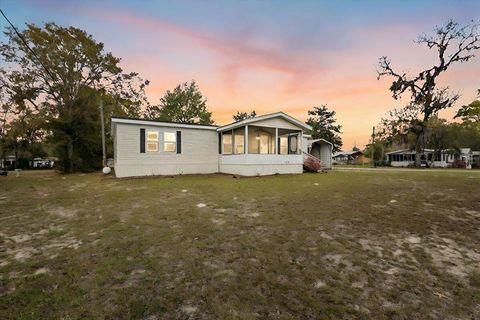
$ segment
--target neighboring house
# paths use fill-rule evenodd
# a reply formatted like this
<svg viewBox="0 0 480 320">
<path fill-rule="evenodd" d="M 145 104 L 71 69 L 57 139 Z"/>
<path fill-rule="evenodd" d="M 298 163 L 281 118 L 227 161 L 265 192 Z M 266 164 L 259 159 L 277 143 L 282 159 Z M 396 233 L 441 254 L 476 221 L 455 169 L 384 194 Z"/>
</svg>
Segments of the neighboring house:
<svg viewBox="0 0 480 320">
<path fill-rule="evenodd" d="M 47 157 L 45 158 L 37 157 L 32 160 L 28 161 L 28 167 L 25 168 L 51 168 L 53 167 L 55 162 L 59 159 L 55 157 Z M 16 159 L 14 155 L 9 155 L 4 159 L 0 159 L 0 168 L 15 168 L 15 165 Z"/>
<path fill-rule="evenodd" d="M 367 164 L 371 162 L 371 159 L 366 157 L 364 153 L 365 152 L 363 152 L 359 150 L 353 150 L 351 151 L 340 151 L 333 154 L 333 163 L 336 164 Z"/>
<path fill-rule="evenodd" d="M 433 167 L 444 167 L 442 168 L 450 167 L 457 160 L 464 161 L 467 168 L 471 168 L 472 164 L 476 164 L 478 160 L 476 155 L 480 155 L 480 151 L 473 151 L 469 148 L 460 148 L 460 151 L 443 150 L 424 149 L 420 157 L 423 164 Z M 416 152 L 408 149 L 401 150 L 398 150 L 386 153 L 386 160 L 389 162 L 391 166 L 398 167 L 406 167 L 412 165 L 414 165 Z"/>
<path fill-rule="evenodd" d="M 14 155 L 9 155 L 4 158 L 0 159 L 0 168 L 12 168 L 15 166 L 16 158 Z"/>
<path fill-rule="evenodd" d="M 480 168 L 480 151 L 472 151 L 472 167 L 476 168 Z"/>
<path fill-rule="evenodd" d="M 49 157 L 45 158 L 37 157 L 30 161 L 30 167 L 33 168 L 52 168 L 58 159 L 54 157 Z"/>
<path fill-rule="evenodd" d="M 279 174 L 303 173 L 303 152 L 308 148 L 302 146 L 304 131 L 311 130 L 310 126 L 282 112 L 258 116 L 223 126 L 173 123 L 167 122 L 112 117 L 112 131 L 114 139 L 114 165 L 116 177 L 158 175 L 225 173 L 249 176 Z M 317 141 L 311 144 L 316 145 Z"/>
</svg>

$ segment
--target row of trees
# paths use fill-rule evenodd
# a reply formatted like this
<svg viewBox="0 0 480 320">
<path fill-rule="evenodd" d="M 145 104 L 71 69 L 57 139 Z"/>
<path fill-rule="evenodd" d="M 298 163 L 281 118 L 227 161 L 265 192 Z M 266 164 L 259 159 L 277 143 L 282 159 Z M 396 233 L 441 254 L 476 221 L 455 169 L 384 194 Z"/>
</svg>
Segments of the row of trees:
<svg viewBox="0 0 480 320">
<path fill-rule="evenodd" d="M 112 115 L 138 118 L 143 117 L 156 120 L 187 123 L 213 124 L 212 114 L 207 107 L 207 101 L 194 81 L 184 83 L 165 93 L 158 105 L 150 105 L 146 98 L 145 89 L 149 83 L 134 72 L 125 72 L 120 65 L 121 59 L 105 51 L 104 44 L 94 40 L 92 36 L 77 28 L 59 26 L 54 23 L 47 23 L 42 28 L 30 23 L 20 32 L 12 27 L 4 31 L 7 41 L 0 44 L 0 55 L 3 61 L 0 71 L 0 155 L 4 160 L 7 155 L 14 153 L 17 165 L 24 159 L 54 155 L 59 158 L 59 169 L 64 172 L 99 170 L 102 164 L 100 117 L 99 105 L 102 101 L 106 121 L 107 147 L 111 157 L 110 120 Z M 314 127 L 313 138 L 325 138 L 340 146 L 340 126 L 335 125 L 334 113 L 321 106 L 309 111 L 308 123 Z M 238 112 L 232 118 L 237 121 L 256 116 L 256 111 Z"/>
</svg>

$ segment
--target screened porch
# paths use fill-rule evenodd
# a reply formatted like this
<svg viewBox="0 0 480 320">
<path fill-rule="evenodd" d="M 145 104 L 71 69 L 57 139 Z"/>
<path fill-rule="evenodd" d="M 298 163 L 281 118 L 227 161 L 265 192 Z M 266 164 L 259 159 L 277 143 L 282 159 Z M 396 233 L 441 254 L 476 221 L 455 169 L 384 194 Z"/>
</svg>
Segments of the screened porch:
<svg viewBox="0 0 480 320">
<path fill-rule="evenodd" d="M 273 155 L 300 155 L 302 152 L 301 144 L 302 138 L 302 131 L 300 130 L 267 127 L 251 125 L 244 126 L 235 128 L 230 130 L 226 130 L 219 133 L 219 139 L 220 143 L 219 150 L 222 155 L 235 155 L 250 154 Z"/>
</svg>

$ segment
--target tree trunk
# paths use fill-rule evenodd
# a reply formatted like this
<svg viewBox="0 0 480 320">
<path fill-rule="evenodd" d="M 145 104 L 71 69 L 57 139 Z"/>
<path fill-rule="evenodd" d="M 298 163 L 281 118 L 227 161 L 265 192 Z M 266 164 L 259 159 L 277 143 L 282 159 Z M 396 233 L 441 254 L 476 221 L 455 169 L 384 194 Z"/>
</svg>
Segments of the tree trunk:
<svg viewBox="0 0 480 320">
<path fill-rule="evenodd" d="M 16 136 L 15 139 L 15 147 L 14 151 L 15 159 L 14 169 L 17 169 L 18 167 L 18 142 Z"/>
<path fill-rule="evenodd" d="M 415 167 L 420 168 L 421 166 L 421 159 L 423 143 L 423 131 L 419 133 L 418 133 L 416 137 L 415 146 Z"/>
<path fill-rule="evenodd" d="M 68 162 L 66 168 L 68 173 L 74 172 L 73 171 L 73 141 L 71 140 L 70 139 L 67 145 L 67 156 Z"/>
</svg>

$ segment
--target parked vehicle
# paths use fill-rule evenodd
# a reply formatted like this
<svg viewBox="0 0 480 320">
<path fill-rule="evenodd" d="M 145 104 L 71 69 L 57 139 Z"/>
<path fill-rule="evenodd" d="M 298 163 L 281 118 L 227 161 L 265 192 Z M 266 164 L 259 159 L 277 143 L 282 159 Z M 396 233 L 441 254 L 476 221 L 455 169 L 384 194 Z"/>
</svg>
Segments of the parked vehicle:
<svg viewBox="0 0 480 320">
<path fill-rule="evenodd" d="M 7 176 L 8 172 L 6 169 L 2 168 L 0 168 L 0 176 Z"/>
</svg>

